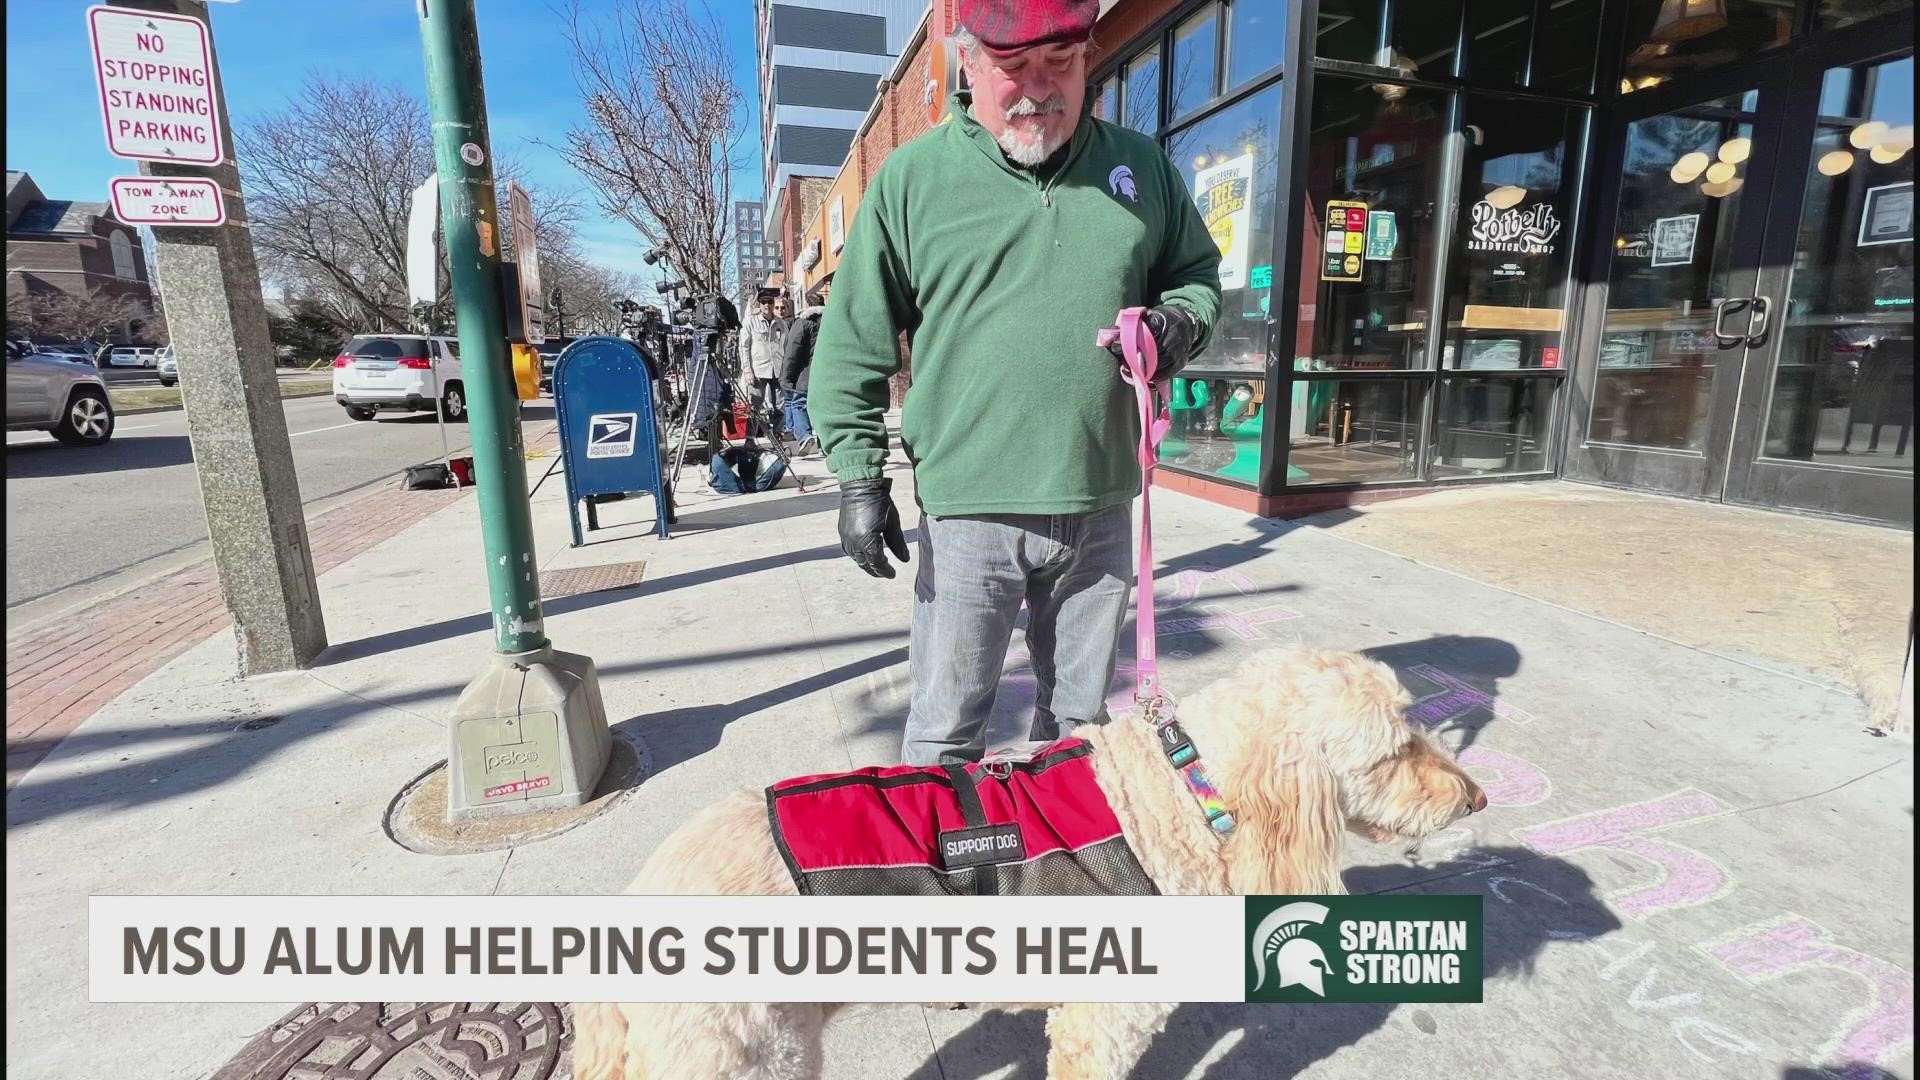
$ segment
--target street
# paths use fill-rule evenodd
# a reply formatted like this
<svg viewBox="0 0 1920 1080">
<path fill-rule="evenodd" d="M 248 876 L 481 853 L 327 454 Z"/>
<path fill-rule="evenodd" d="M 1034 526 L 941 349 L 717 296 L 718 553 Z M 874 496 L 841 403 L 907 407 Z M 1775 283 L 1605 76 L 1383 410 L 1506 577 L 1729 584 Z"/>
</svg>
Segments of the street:
<svg viewBox="0 0 1920 1080">
<path fill-rule="evenodd" d="M 9 609 L 71 587 L 99 582 L 147 562 L 171 556 L 186 562 L 206 543 L 207 528 L 182 410 L 122 416 L 113 438 L 104 448 L 67 448 L 40 431 L 8 434 L 6 460 L 8 517 L 6 603 Z M 430 414 L 386 414 L 373 422 L 351 422 L 329 397 L 317 396 L 282 401 L 304 506 L 326 501 L 393 476 L 407 466 L 436 458 L 442 449 L 435 419 Z M 465 425 L 448 426 L 448 443 L 457 451 L 468 445 Z M 528 421 L 550 419 L 552 406 L 543 402 L 525 406 Z"/>
</svg>

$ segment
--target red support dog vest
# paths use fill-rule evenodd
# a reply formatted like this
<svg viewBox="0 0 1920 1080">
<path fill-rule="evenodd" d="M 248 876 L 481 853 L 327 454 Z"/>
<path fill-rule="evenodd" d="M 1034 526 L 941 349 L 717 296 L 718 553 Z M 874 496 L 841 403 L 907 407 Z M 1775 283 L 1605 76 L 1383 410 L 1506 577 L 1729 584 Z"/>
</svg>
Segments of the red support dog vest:
<svg viewBox="0 0 1920 1080">
<path fill-rule="evenodd" d="M 1017 757 L 997 756 L 970 766 L 880 767 L 787 779 L 766 789 L 774 840 L 801 893 L 813 895 L 1148 895 L 1158 893 L 1126 841 L 1116 817 L 1096 781 L 1091 746 L 1070 737 Z"/>
</svg>

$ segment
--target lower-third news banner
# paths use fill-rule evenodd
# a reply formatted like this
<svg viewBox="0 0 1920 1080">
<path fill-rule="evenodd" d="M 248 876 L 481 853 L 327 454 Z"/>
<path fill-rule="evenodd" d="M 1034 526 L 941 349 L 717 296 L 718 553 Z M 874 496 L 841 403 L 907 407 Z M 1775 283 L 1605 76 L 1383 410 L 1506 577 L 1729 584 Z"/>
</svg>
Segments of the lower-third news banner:
<svg viewBox="0 0 1920 1080">
<path fill-rule="evenodd" d="M 300 1000 L 427 1000 L 483 996 L 513 1000 L 779 1002 L 1059 1001 L 1476 1002 L 1482 1001 L 1482 897 L 1475 895 L 1123 897 L 459 897 L 94 896 L 89 913 L 90 1000 L 97 1002 L 280 1002 Z"/>
</svg>

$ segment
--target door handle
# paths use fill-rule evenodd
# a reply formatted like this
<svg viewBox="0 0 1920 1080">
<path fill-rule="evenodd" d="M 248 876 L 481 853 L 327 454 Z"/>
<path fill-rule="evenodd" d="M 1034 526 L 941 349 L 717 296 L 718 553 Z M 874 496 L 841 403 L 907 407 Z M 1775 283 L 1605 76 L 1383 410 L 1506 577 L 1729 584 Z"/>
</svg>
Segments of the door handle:
<svg viewBox="0 0 1920 1080">
<path fill-rule="evenodd" d="M 1728 297 L 1717 302 L 1713 330 L 1719 349 L 1726 350 L 1741 346 L 1746 343 L 1746 335 L 1729 333 L 1724 324 L 1728 316 L 1747 309 L 1750 298 L 1740 297 Z"/>
<path fill-rule="evenodd" d="M 1751 301 L 1755 314 L 1753 321 L 1749 328 L 1749 334 L 1744 341 L 1748 348 L 1759 348 L 1765 344 L 1768 326 L 1769 303 L 1766 297 L 1752 297 Z"/>
</svg>

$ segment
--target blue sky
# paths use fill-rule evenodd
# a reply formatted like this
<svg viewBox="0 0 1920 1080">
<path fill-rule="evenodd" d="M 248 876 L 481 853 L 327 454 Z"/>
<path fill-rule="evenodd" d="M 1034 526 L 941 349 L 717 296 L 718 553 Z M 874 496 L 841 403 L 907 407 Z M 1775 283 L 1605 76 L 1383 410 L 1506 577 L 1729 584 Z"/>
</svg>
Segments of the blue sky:
<svg viewBox="0 0 1920 1080">
<path fill-rule="evenodd" d="M 396 84 L 425 100 L 424 63 L 415 8 L 411 0 L 242 0 L 209 4 L 232 120 L 279 109 L 312 73 Z M 6 166 L 27 171 L 50 197 L 105 202 L 111 177 L 138 174 L 138 163 L 113 157 L 105 149 L 99 94 L 91 75 L 85 5 L 71 0 L 6 0 L 7 99 Z M 582 121 L 560 17 L 548 0 L 477 0 L 494 151 L 520 159 L 543 190 L 587 190 L 581 177 L 553 152 L 529 141 L 536 137 L 559 143 L 568 128 Z M 747 119 L 743 157 L 752 164 L 759 160 L 752 0 L 711 0 L 725 30 Z M 589 201 L 581 236 L 591 256 L 610 268 L 656 276 L 640 262 L 645 240 L 625 222 L 611 222 Z M 735 199 L 759 199 L 763 186 L 755 163 L 734 176 Z M 590 13 L 610 12 L 620 5 L 613 0 L 587 0 Z"/>
</svg>

